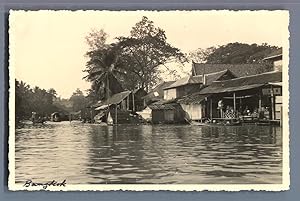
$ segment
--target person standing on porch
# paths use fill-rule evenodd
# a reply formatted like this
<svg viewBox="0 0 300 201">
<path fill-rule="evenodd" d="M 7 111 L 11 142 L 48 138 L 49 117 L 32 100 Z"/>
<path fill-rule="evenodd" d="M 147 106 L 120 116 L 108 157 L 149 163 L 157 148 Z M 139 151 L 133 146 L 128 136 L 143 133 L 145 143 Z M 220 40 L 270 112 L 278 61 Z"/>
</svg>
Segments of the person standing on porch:
<svg viewBox="0 0 300 201">
<path fill-rule="evenodd" d="M 220 118 L 223 118 L 223 109 L 224 105 L 222 100 L 219 100 L 218 103 L 218 108 L 220 112 Z"/>
</svg>

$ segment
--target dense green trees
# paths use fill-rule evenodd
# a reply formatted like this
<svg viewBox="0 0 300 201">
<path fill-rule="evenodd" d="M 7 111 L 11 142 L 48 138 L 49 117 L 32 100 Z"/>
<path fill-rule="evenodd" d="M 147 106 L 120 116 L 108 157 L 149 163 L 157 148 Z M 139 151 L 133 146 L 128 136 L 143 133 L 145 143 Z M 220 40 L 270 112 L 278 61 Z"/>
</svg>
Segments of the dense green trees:
<svg viewBox="0 0 300 201">
<path fill-rule="evenodd" d="M 85 107 L 86 107 L 88 103 L 86 98 L 83 93 L 80 89 L 76 89 L 76 90 L 69 99 L 62 99 L 57 97 L 56 91 L 52 88 L 48 90 L 42 89 L 38 87 L 32 87 L 24 82 L 22 81 L 15 80 L 15 116 L 17 122 L 21 120 L 28 119 L 32 116 L 32 112 L 36 112 L 40 116 L 44 117 L 48 117 L 54 112 L 61 112 L 67 114 L 71 112 L 76 112 Z"/>
<path fill-rule="evenodd" d="M 153 22 L 146 17 L 143 17 L 141 21 L 135 24 L 130 33 L 130 36 L 125 37 L 121 36 L 116 38 L 116 42 L 109 44 L 106 43 L 107 35 L 103 30 L 97 31 L 93 31 L 85 38 L 91 49 L 86 54 L 88 60 L 85 71 L 89 74 L 85 78 L 93 83 L 92 84 L 91 94 L 98 94 L 99 98 L 105 98 L 110 96 L 109 92 L 113 83 L 109 82 L 109 77 L 114 76 L 122 85 L 125 89 L 133 89 L 141 87 L 147 90 L 156 84 L 159 78 L 159 67 L 164 66 L 167 68 L 166 64 L 170 62 L 179 62 L 183 63 L 187 61 L 185 56 L 179 49 L 174 47 L 167 42 L 167 38 L 164 31 L 160 27 L 155 27 Z M 103 97 L 103 91 L 105 91 L 106 96 Z"/>
<path fill-rule="evenodd" d="M 44 116 L 49 116 L 52 112 L 56 111 L 60 111 L 60 107 L 59 109 L 53 102 L 56 97 L 56 92 L 54 89 L 50 89 L 47 91 L 38 87 L 31 88 L 29 85 L 22 81 L 19 81 L 15 80 L 15 111 L 16 121 L 18 121 L 24 119 L 28 119 L 31 115 L 32 112 L 37 112 L 39 115 Z"/>
</svg>

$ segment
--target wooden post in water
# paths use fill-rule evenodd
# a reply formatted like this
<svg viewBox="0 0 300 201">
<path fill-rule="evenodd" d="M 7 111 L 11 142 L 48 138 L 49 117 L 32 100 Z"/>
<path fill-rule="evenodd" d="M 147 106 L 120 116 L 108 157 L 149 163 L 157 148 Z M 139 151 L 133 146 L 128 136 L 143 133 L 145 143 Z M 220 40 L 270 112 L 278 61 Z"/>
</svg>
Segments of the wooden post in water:
<svg viewBox="0 0 300 201">
<path fill-rule="evenodd" d="M 273 87 L 271 84 L 271 113 L 272 111 L 271 116 L 272 116 L 272 120 L 275 120 L 275 107 L 274 96 Z"/>
<path fill-rule="evenodd" d="M 127 99 L 127 107 L 126 105 L 127 109 L 128 111 L 129 109 L 129 104 L 130 98 L 129 97 L 131 96 L 128 96 Z"/>
<path fill-rule="evenodd" d="M 132 91 L 132 103 L 133 107 L 132 111 L 135 111 L 135 99 L 134 101 L 135 97 L 134 99 L 134 93 Z"/>
<path fill-rule="evenodd" d="M 119 123 L 118 122 L 117 117 L 117 104 L 114 106 L 116 106 L 115 111 L 115 124 Z"/>
<path fill-rule="evenodd" d="M 236 113 L 236 95 L 234 91 L 233 96 L 233 105 L 234 113 Z"/>
<path fill-rule="evenodd" d="M 210 98 L 210 118 L 212 121 L 212 115 L 213 117 L 212 112 L 212 98 Z"/>
<path fill-rule="evenodd" d="M 259 94 L 259 111 L 261 111 L 262 105 L 262 96 L 263 95 Z"/>
</svg>

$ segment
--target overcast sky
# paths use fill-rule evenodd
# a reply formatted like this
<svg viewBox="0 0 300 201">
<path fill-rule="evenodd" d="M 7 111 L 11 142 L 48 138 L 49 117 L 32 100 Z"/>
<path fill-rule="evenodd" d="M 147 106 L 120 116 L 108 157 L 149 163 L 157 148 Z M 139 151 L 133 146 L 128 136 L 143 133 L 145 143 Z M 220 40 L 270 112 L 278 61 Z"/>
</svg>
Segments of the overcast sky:
<svg viewBox="0 0 300 201">
<path fill-rule="evenodd" d="M 84 38 L 93 28 L 98 29 L 103 28 L 109 35 L 109 42 L 118 36 L 128 36 L 132 26 L 141 19 L 145 15 L 158 26 L 166 31 L 167 41 L 184 52 L 188 52 L 198 48 L 205 48 L 217 45 L 223 45 L 231 42 L 256 43 L 258 44 L 267 43 L 271 45 L 282 46 L 286 38 L 287 23 L 288 17 L 287 12 L 270 12 L 262 11 L 258 12 L 248 11 L 244 12 L 224 11 L 213 12 L 209 11 L 178 12 L 145 12 L 93 11 L 41 11 L 25 12 L 15 11 L 10 16 L 10 66 L 14 67 L 16 78 L 24 81 L 33 86 L 38 86 L 45 89 L 54 88 L 61 97 L 68 99 L 77 87 L 83 90 L 89 89 L 90 84 L 82 79 L 86 74 L 81 71 L 85 69 L 86 59 L 84 55 L 88 48 Z M 185 70 L 190 70 L 191 66 L 187 65 Z"/>
</svg>

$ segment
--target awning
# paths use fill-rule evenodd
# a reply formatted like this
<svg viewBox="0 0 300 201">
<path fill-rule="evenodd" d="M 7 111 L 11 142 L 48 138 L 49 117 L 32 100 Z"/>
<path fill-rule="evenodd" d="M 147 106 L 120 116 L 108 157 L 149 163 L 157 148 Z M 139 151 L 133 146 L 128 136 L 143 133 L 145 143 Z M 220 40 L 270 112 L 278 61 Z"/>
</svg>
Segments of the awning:
<svg viewBox="0 0 300 201">
<path fill-rule="evenodd" d="M 209 86 L 206 88 L 205 88 L 201 91 L 199 92 L 202 94 L 212 94 L 223 93 L 230 92 L 241 91 L 245 90 L 252 89 L 264 86 L 266 84 L 254 84 L 250 85 L 241 86 L 229 87 L 224 88 L 220 87 L 217 87 Z"/>
<path fill-rule="evenodd" d="M 109 107 L 109 105 L 103 105 L 101 106 L 96 108 L 95 110 L 100 110 L 105 109 Z"/>
<path fill-rule="evenodd" d="M 282 86 L 282 82 L 269 82 L 270 85 L 278 86 Z"/>
</svg>

